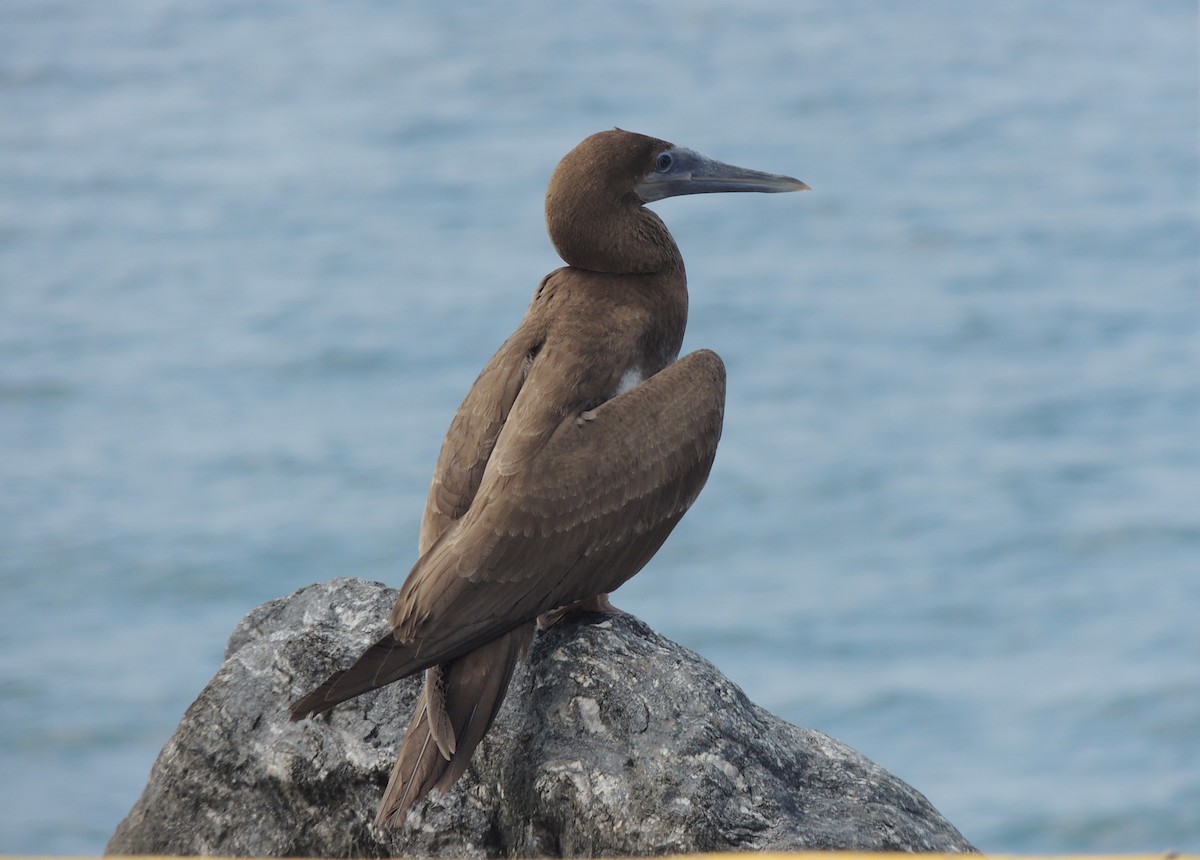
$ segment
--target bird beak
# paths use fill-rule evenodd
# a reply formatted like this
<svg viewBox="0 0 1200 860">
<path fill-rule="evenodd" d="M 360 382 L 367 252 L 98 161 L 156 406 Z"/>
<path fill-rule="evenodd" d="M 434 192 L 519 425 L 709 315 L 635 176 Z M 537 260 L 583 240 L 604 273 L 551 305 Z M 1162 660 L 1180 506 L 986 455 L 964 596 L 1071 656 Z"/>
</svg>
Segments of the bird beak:
<svg viewBox="0 0 1200 860">
<path fill-rule="evenodd" d="M 645 202 L 651 202 L 675 196 L 705 193 L 732 192 L 751 192 L 774 193 L 811 190 L 806 183 L 791 177 L 743 168 L 716 161 L 684 147 L 673 146 L 658 155 L 655 168 L 635 186 L 635 192 Z"/>
</svg>

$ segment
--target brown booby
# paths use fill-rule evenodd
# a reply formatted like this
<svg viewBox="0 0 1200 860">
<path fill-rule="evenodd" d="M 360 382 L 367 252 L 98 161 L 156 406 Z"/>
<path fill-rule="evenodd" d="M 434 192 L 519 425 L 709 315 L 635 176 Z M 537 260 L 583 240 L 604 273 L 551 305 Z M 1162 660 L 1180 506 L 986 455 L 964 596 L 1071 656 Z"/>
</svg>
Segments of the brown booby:
<svg viewBox="0 0 1200 860">
<path fill-rule="evenodd" d="M 400 590 L 387 633 L 347 669 L 338 672 L 290 707 L 292 721 L 323 712 L 350 698 L 423 670 L 426 680 L 376 818 L 377 825 L 400 826 L 413 804 L 433 790 L 445 791 L 457 781 L 500 707 L 516 663 L 526 651 L 539 618 L 544 625 L 575 609 L 611 609 L 606 596 L 646 565 L 697 497 L 710 472 L 722 426 L 725 390 L 724 364 L 714 352 L 701 349 L 677 360 L 685 329 L 688 299 L 683 259 L 664 222 L 643 204 L 678 195 L 718 192 L 790 192 L 809 187 L 794 178 L 730 166 L 661 140 L 617 129 L 589 136 L 562 159 L 551 176 L 546 196 L 546 221 L 553 246 L 567 264 L 543 278 L 520 325 L 487 363 L 455 415 L 441 448 L 421 525 L 418 559 Z"/>
</svg>

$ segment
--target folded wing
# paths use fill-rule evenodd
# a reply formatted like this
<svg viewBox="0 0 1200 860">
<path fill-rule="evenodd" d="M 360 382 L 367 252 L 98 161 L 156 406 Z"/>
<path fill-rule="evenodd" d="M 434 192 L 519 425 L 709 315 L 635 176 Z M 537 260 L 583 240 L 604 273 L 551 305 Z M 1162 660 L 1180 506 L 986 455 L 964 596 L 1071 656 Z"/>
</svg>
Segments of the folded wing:
<svg viewBox="0 0 1200 860">
<path fill-rule="evenodd" d="M 722 427 L 725 386 L 724 365 L 715 353 L 703 349 L 682 358 L 634 388 L 585 413 L 563 415 L 522 469 L 508 475 L 488 464 L 469 509 L 443 532 L 413 568 L 400 592 L 392 618 L 394 629 L 367 651 L 353 667 L 333 677 L 293 706 L 292 719 L 330 708 L 337 703 L 433 665 L 455 659 L 559 606 L 613 590 L 644 567 L 697 497 L 711 469 Z M 503 456 L 503 439 L 499 440 L 492 458 Z"/>
</svg>

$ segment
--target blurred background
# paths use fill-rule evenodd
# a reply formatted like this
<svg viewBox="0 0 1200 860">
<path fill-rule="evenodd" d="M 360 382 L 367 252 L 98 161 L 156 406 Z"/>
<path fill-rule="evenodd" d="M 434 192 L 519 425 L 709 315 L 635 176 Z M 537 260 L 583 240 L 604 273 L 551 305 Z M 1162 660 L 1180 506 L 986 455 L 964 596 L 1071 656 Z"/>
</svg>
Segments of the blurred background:
<svg viewBox="0 0 1200 860">
<path fill-rule="evenodd" d="M 542 195 L 553 164 L 587 133 L 616 126 L 656 135 L 737 164 L 796 175 L 814 187 L 811 195 L 690 197 L 656 204 L 688 261 L 693 307 L 686 348 L 713 347 L 730 368 L 726 431 L 709 487 L 657 558 L 614 601 L 713 662 L 765 708 L 849 743 L 920 790 L 986 852 L 1200 852 L 1200 191 L 1196 4 L 1189 2 L 878 3 L 802 0 L 457 3 L 7 0 L 0 6 L 0 852 L 95 855 L 140 793 L 155 755 L 221 661 L 226 636 L 251 607 L 336 575 L 400 583 L 413 560 L 419 517 L 437 449 L 452 412 L 485 361 L 515 326 L 541 276 L 559 265 L 543 229 Z"/>
</svg>

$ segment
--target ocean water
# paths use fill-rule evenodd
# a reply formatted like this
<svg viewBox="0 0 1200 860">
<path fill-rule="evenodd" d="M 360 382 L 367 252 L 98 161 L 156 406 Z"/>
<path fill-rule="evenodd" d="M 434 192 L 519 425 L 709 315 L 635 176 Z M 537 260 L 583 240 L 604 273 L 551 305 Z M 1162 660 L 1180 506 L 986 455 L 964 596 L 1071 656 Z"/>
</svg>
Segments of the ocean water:
<svg viewBox="0 0 1200 860">
<path fill-rule="evenodd" d="M 727 161 L 802 177 L 812 194 L 699 196 L 656 203 L 688 261 L 693 306 L 686 348 L 713 347 L 729 365 L 728 419 L 708 488 L 657 558 L 614 601 L 708 658 L 766 708 L 851 744 L 918 788 L 980 848 L 993 852 L 1200 851 L 1200 180 L 1196 4 L 1185 2 L 862 3 L 839 0 L 463 4 L 8 0 L 0 6 L 0 810 L 0 853 L 97 853 L 140 792 L 152 761 L 185 709 L 218 667 L 227 633 L 249 608 L 312 582 L 346 574 L 399 584 L 413 559 L 418 519 L 436 450 L 453 410 L 483 363 L 515 325 L 541 275 L 558 265 L 541 223 L 544 184 L 557 159 L 587 133 L 616 125 L 671 139 Z"/>
</svg>

